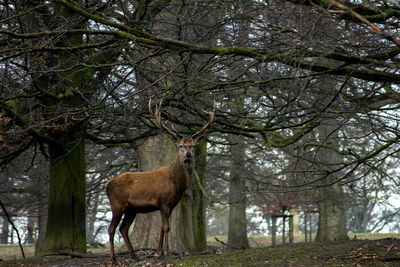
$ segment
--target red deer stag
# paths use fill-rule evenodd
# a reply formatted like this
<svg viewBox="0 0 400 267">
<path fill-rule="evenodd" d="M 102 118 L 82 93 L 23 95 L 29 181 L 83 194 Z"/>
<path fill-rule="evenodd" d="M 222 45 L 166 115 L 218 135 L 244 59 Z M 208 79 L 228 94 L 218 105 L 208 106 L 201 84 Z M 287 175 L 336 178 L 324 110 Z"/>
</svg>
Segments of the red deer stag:
<svg viewBox="0 0 400 267">
<path fill-rule="evenodd" d="M 161 256 L 163 253 L 163 245 L 165 240 L 164 254 L 168 254 L 169 247 L 168 243 L 169 221 L 170 216 L 174 208 L 180 200 L 185 190 L 189 187 L 194 166 L 194 148 L 198 141 L 204 134 L 206 130 L 214 120 L 216 111 L 216 104 L 214 100 L 214 110 L 209 113 L 209 122 L 204 127 L 190 137 L 184 137 L 166 127 L 161 121 L 161 111 L 162 99 L 153 113 L 151 106 L 151 98 L 149 102 L 149 111 L 156 121 L 172 138 L 177 144 L 179 151 L 175 161 L 169 166 L 164 166 L 149 172 L 127 172 L 119 175 L 109 180 L 106 184 L 106 191 L 111 206 L 112 214 L 112 220 L 108 229 L 109 235 L 111 258 L 112 262 L 116 262 L 114 247 L 114 237 L 115 231 L 123 215 L 124 216 L 119 230 L 122 236 L 132 258 L 137 258 L 128 237 L 128 231 L 137 213 L 148 213 L 156 210 L 160 210 L 162 224 L 159 242 L 157 251 Z"/>
</svg>

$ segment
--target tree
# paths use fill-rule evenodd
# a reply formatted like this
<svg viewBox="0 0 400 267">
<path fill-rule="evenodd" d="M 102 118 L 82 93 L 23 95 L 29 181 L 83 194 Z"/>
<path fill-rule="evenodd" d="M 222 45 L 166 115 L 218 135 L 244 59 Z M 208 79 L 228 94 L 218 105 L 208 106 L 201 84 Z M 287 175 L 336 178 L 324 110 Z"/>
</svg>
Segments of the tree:
<svg viewBox="0 0 400 267">
<path fill-rule="evenodd" d="M 247 237 L 246 210 L 246 186 L 244 177 L 245 171 L 245 142 L 240 136 L 230 139 L 231 144 L 231 166 L 229 172 L 229 199 L 228 244 L 231 248 L 249 248 L 249 243 Z"/>
<path fill-rule="evenodd" d="M 316 241 L 329 241 L 344 240 L 348 239 L 346 225 L 346 221 L 345 198 L 343 188 L 336 183 L 328 187 L 324 186 L 337 180 L 336 176 L 331 177 L 328 176 L 321 181 L 322 185 L 318 196 L 319 216 L 318 229 L 316 237 Z M 318 131 L 323 144 L 319 149 L 318 164 L 320 164 L 320 169 L 326 169 L 327 172 L 338 167 L 342 162 L 340 155 L 333 150 L 334 149 L 339 147 L 337 135 L 337 126 L 334 121 L 331 121 L 331 126 L 326 125 Z M 339 172 L 335 172 L 334 176 L 340 174 Z"/>
<path fill-rule="evenodd" d="M 69 250 L 86 252 L 85 212 L 86 200 L 85 158 L 86 128 L 90 115 L 86 109 L 90 104 L 90 98 L 99 90 L 92 85 L 103 82 L 103 75 L 110 69 L 82 66 L 88 64 L 96 65 L 113 59 L 115 55 L 111 50 L 99 52 L 89 44 L 91 40 L 85 39 L 81 30 L 88 26 L 87 20 L 81 18 L 61 5 L 42 2 L 25 2 L 8 3 L 4 5 L 7 11 L 7 27 L 5 31 L 10 38 L 8 42 L 13 43 L 3 56 L 2 60 L 8 60 L 2 66 L 3 70 L 12 70 L 2 90 L 1 108 L 6 117 L 12 119 L 4 125 L 6 132 L 3 138 L 7 145 L 2 163 L 6 164 L 32 145 L 38 145 L 42 153 L 50 160 L 50 194 L 48 206 L 48 218 L 43 252 Z M 69 21 L 62 25 L 66 31 L 60 35 L 56 35 L 58 30 L 56 21 Z M 36 31 L 48 31 L 53 33 L 45 37 Z M 21 81 L 18 71 L 25 74 Z M 19 131 L 19 135 L 14 134 L 15 129 Z M 18 35 L 31 35 L 27 38 Z M 18 49 L 21 53 L 13 54 Z M 15 19 L 20 16 L 24 19 Z"/>
</svg>

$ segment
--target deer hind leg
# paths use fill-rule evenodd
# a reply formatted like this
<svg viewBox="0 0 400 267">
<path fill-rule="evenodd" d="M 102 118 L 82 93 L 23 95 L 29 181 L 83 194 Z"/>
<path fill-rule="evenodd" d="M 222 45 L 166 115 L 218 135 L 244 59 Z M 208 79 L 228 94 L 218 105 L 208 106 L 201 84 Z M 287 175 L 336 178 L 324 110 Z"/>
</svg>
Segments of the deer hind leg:
<svg viewBox="0 0 400 267">
<path fill-rule="evenodd" d="M 112 219 L 110 225 L 108 229 L 109 236 L 110 250 L 110 257 L 113 262 L 116 262 L 115 254 L 114 249 L 114 239 L 115 231 L 121 219 L 123 212 L 119 210 L 115 211 L 113 211 Z"/>
<path fill-rule="evenodd" d="M 119 229 L 122 236 L 127 247 L 131 257 L 135 260 L 136 256 L 128 236 L 129 228 L 131 225 L 136 215 L 136 211 L 135 213 L 132 209 L 128 208 L 129 209 L 126 209 L 123 220 Z"/>
</svg>

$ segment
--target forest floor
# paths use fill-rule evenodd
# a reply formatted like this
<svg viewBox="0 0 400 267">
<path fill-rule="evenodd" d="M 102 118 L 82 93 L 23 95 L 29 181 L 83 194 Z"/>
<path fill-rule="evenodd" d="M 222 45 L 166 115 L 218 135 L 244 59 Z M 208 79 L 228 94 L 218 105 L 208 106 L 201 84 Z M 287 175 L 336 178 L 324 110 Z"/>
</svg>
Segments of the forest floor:
<svg viewBox="0 0 400 267">
<path fill-rule="evenodd" d="M 166 258 L 161 259 L 155 254 L 153 250 L 142 250 L 137 252 L 139 260 L 131 260 L 126 254 L 118 255 L 117 259 L 120 266 L 165 266 L 169 267 L 176 266 L 267 266 L 360 266 L 400 266 L 400 239 L 394 238 L 383 238 L 385 239 L 365 240 L 352 240 L 337 242 L 321 243 L 317 242 L 301 243 L 254 248 L 243 250 L 230 250 L 211 248 L 202 252 L 178 254 L 173 254 Z M 63 255 L 56 255 L 40 257 L 33 257 L 26 259 L 4 260 L 0 262 L 0 266 L 97 266 L 113 266 L 110 261 L 107 253 L 97 253 L 81 255 L 74 255 L 66 253 Z"/>
</svg>

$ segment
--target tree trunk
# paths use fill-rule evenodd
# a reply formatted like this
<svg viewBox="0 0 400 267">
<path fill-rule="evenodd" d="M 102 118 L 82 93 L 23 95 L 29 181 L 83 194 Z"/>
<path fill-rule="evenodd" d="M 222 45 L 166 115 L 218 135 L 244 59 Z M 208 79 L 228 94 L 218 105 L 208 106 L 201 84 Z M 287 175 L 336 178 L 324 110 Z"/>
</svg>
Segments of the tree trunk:
<svg viewBox="0 0 400 267">
<path fill-rule="evenodd" d="M 300 216 L 299 211 L 298 209 L 294 209 L 292 210 L 291 211 L 291 215 L 293 215 L 293 233 L 294 237 L 299 236 L 300 236 Z"/>
<path fill-rule="evenodd" d="M 171 240 L 170 245 L 174 243 L 175 251 L 193 250 L 195 249 L 194 232 L 193 233 L 194 223 L 194 213 L 192 208 L 193 202 L 193 193 L 191 189 L 188 189 L 184 194 L 182 198 L 176 208 L 175 216 L 171 218 L 173 221 L 172 226 L 176 231 L 177 236 L 171 237 L 169 239 L 175 238 L 175 240 Z"/>
<path fill-rule="evenodd" d="M 6 216 L 4 216 L 6 215 L 2 216 L 2 222 L 3 220 L 1 231 L 2 229 L 0 236 L 0 244 L 6 244 L 8 243 L 9 231 L 9 222 Z"/>
<path fill-rule="evenodd" d="M 33 244 L 35 241 L 35 222 L 36 220 L 32 211 L 30 210 L 28 214 L 27 223 L 27 232 L 25 240 L 25 243 L 29 244 Z"/>
<path fill-rule="evenodd" d="M 86 252 L 86 237 L 85 226 L 86 222 L 85 209 L 86 184 L 85 175 L 85 135 L 78 124 L 65 131 L 54 135 L 63 145 L 49 144 L 50 168 L 50 192 L 48 208 L 48 217 L 44 248 L 42 253 L 52 252 L 56 252 L 64 250 L 69 250 L 81 252 Z"/>
<path fill-rule="evenodd" d="M 319 203 L 319 215 L 318 228 L 316 237 L 316 241 L 331 241 L 344 240 L 348 239 L 346 227 L 346 221 L 345 210 L 343 202 L 343 191 L 341 187 L 337 185 L 334 185 L 328 188 L 324 188 L 321 190 L 323 197 Z"/>
<path fill-rule="evenodd" d="M 45 198 L 41 197 L 39 201 L 38 214 L 38 237 L 35 246 L 35 255 L 37 255 L 42 251 L 44 247 L 45 239 L 46 228 L 48 216 L 47 217 L 48 205 L 48 201 L 47 197 Z M 44 185 L 48 187 L 48 184 Z"/>
<path fill-rule="evenodd" d="M 229 179 L 230 177 L 229 192 L 229 211 L 228 234 L 228 245 L 232 248 L 248 248 L 249 244 L 247 236 L 246 209 L 246 186 L 243 177 L 245 153 L 245 146 L 243 138 L 239 136 L 233 136 L 231 142 L 236 144 L 231 146 L 231 156 L 232 158 Z"/>
<path fill-rule="evenodd" d="M 98 210 L 98 208 L 100 201 L 100 192 L 96 192 L 91 195 L 91 199 L 88 199 L 87 202 L 92 204 L 91 205 L 91 209 L 87 209 L 87 223 L 86 236 L 87 242 L 89 245 L 94 243 L 96 235 L 95 230 L 96 215 Z"/>
<path fill-rule="evenodd" d="M 193 224 L 194 239 L 195 245 L 194 250 L 201 251 L 205 249 L 207 244 L 206 231 L 206 209 L 204 195 L 201 188 L 204 188 L 204 182 L 206 169 L 207 151 L 207 142 L 203 141 L 197 146 L 196 157 L 195 177 L 191 178 L 193 179 L 192 184 L 190 189 L 193 195 L 193 203 L 192 208 L 193 214 L 194 220 L 193 218 L 194 226 Z"/>
<path fill-rule="evenodd" d="M 180 202 L 177 208 L 179 209 L 179 214 L 177 224 L 177 232 L 179 235 L 177 250 L 192 250 L 201 251 L 206 248 L 206 229 L 205 210 L 204 197 L 201 188 L 204 183 L 204 178 L 206 165 L 207 143 L 208 142 L 204 141 L 197 146 L 196 153 L 196 163 L 194 177 L 192 177 L 192 183 L 190 187 L 186 192 Z"/>
<path fill-rule="evenodd" d="M 333 185 L 329 185 L 337 179 L 338 173 L 334 172 L 333 174 L 327 176 L 321 183 L 322 187 L 319 192 L 319 199 L 318 203 L 319 209 L 319 215 L 318 228 L 316 237 L 316 241 L 329 241 L 344 240 L 348 239 L 347 232 L 343 188 L 336 183 Z M 336 152 L 339 148 L 337 130 L 336 132 L 337 125 L 332 119 L 327 124 L 318 128 L 320 138 L 324 144 L 319 149 L 318 160 L 321 169 L 325 169 L 332 170 L 338 167 L 342 161 L 340 155 Z"/>
</svg>

